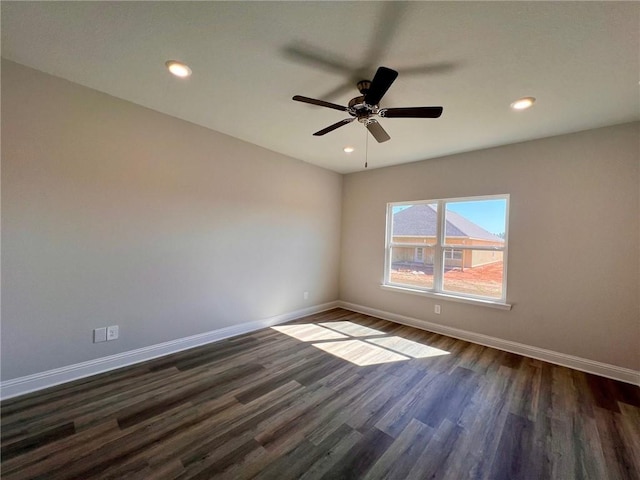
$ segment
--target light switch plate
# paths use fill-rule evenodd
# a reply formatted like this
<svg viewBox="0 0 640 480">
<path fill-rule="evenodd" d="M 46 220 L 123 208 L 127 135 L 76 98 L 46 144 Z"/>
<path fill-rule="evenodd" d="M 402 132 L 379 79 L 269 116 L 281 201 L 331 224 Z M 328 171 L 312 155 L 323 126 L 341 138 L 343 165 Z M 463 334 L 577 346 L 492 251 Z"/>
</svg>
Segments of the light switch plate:
<svg viewBox="0 0 640 480">
<path fill-rule="evenodd" d="M 115 326 L 110 326 L 106 328 L 106 340 L 109 341 L 113 340 L 118 339 L 119 335 L 119 328 L 116 324 Z"/>
</svg>

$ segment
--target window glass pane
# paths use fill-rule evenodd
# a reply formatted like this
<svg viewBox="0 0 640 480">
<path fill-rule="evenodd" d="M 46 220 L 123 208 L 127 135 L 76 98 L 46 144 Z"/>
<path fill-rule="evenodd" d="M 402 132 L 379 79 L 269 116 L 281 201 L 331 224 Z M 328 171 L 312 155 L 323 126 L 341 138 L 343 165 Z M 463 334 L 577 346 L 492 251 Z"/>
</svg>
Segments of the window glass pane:
<svg viewBox="0 0 640 480">
<path fill-rule="evenodd" d="M 416 204 L 414 205 L 399 205 L 393 206 L 392 235 L 391 242 L 435 244 L 437 225 L 437 204 Z"/>
<path fill-rule="evenodd" d="M 434 249 L 429 247 L 393 247 L 391 250 L 389 281 L 392 283 L 424 288 L 433 288 L 433 271 Z"/>
<path fill-rule="evenodd" d="M 491 199 L 487 200 L 447 202 L 445 213 L 445 245 L 459 245 L 473 246 L 477 245 L 488 246 L 504 246 L 504 240 L 506 228 L 506 213 L 507 203 L 506 199 Z"/>
<path fill-rule="evenodd" d="M 450 258 L 451 253 L 455 256 L 455 250 L 445 248 L 444 255 L 444 265 L 443 290 L 447 292 L 469 294 L 499 299 L 502 298 L 502 289 L 504 272 L 503 251 L 474 250 L 460 250 L 461 255 L 459 259 Z"/>
<path fill-rule="evenodd" d="M 388 262 L 386 284 L 426 290 L 435 293 L 444 293 L 460 297 L 476 297 L 494 300 L 506 300 L 505 269 L 509 195 L 493 196 L 432 200 L 422 202 L 389 204 L 386 257 Z"/>
</svg>

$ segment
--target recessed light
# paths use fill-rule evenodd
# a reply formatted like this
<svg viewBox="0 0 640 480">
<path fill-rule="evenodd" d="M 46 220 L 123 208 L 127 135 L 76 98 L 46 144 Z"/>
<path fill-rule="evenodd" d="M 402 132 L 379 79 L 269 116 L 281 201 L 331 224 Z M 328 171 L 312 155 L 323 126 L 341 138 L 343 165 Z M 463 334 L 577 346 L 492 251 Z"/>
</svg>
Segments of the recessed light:
<svg viewBox="0 0 640 480">
<path fill-rule="evenodd" d="M 534 97 L 523 97 L 511 103 L 511 108 L 515 110 L 523 110 L 529 108 L 533 105 L 536 100 Z"/>
<path fill-rule="evenodd" d="M 168 60 L 165 64 L 169 71 L 174 75 L 178 77 L 184 78 L 188 77 L 192 74 L 192 70 L 185 64 L 178 61 L 172 60 Z"/>
<path fill-rule="evenodd" d="M 350 146 L 345 146 L 347 147 L 344 147 L 343 151 L 346 153 L 351 153 L 355 150 L 354 148 Z"/>
</svg>

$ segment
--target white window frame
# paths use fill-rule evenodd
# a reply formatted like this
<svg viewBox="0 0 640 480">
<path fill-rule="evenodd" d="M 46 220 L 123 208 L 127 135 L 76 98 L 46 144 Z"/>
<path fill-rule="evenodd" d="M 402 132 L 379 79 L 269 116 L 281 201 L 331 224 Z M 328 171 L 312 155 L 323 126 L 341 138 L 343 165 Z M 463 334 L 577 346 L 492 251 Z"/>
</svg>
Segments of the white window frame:
<svg viewBox="0 0 640 480">
<path fill-rule="evenodd" d="M 510 197 L 509 194 L 493 195 L 398 202 L 391 202 L 387 204 L 385 249 L 383 289 L 438 298 L 465 303 L 475 304 L 510 310 L 512 306 L 506 302 L 507 294 L 507 273 L 509 217 L 509 209 Z M 444 291 L 443 286 L 443 277 L 444 255 L 446 249 L 465 250 L 472 250 L 499 251 L 503 252 L 503 266 L 502 295 L 500 299 L 464 293 Z M 504 243 L 502 247 L 490 246 L 451 244 L 445 243 L 446 207 L 448 203 L 489 200 L 497 200 L 506 200 Z M 437 205 L 437 226 L 435 243 L 428 243 L 392 242 L 392 236 L 393 208 L 404 205 L 417 205 L 426 204 Z M 413 286 L 390 282 L 392 249 L 397 247 L 434 248 L 434 277 L 433 288 Z"/>
</svg>

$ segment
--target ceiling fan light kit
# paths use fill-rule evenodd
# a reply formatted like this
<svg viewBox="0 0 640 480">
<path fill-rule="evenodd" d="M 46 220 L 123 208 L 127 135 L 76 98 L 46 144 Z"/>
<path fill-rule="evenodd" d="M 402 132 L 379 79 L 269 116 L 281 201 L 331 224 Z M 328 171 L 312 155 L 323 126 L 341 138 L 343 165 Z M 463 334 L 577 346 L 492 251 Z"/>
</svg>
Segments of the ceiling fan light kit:
<svg viewBox="0 0 640 480">
<path fill-rule="evenodd" d="M 357 83 L 357 87 L 361 95 L 350 100 L 347 107 L 329 102 L 298 95 L 294 96 L 292 100 L 346 112 L 351 116 L 314 133 L 313 136 L 322 136 L 357 119 L 360 123 L 364 124 L 371 135 L 380 143 L 390 140 L 389 135 L 374 117 L 376 116 L 390 118 L 440 118 L 444 108 L 440 106 L 389 108 L 379 108 L 379 103 L 398 76 L 398 72 L 387 67 L 381 66 L 377 70 L 372 81 L 362 80 Z"/>
</svg>

